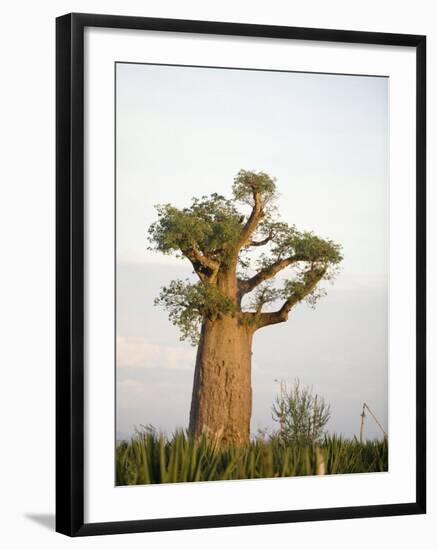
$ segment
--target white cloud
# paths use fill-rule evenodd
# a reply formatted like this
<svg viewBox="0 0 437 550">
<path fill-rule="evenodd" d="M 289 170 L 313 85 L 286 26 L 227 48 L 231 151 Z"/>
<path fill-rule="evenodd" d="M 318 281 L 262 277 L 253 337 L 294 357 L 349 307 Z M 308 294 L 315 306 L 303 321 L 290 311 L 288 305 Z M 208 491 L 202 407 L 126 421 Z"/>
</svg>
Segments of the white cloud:
<svg viewBox="0 0 437 550">
<path fill-rule="evenodd" d="M 117 336 L 117 368 L 135 368 L 144 369 L 151 368 L 190 369 L 194 369 L 195 357 L 195 350 L 190 348 L 184 347 L 183 344 L 177 345 L 168 345 L 158 344 L 148 341 L 145 337 L 123 336 Z"/>
</svg>

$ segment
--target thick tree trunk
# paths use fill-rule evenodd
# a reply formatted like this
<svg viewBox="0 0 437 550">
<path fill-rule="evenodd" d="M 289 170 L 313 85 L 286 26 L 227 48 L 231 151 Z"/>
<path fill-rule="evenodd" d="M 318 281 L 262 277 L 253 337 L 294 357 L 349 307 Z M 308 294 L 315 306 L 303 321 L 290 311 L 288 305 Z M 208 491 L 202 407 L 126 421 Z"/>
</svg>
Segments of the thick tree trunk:
<svg viewBox="0 0 437 550">
<path fill-rule="evenodd" d="M 195 436 L 204 435 L 211 439 L 220 439 L 223 443 L 238 444 L 246 444 L 249 440 L 252 405 L 251 364 L 252 331 L 248 327 L 238 323 L 238 319 L 228 316 L 215 321 L 205 321 L 202 327 L 196 362 L 190 417 L 190 433 Z"/>
</svg>

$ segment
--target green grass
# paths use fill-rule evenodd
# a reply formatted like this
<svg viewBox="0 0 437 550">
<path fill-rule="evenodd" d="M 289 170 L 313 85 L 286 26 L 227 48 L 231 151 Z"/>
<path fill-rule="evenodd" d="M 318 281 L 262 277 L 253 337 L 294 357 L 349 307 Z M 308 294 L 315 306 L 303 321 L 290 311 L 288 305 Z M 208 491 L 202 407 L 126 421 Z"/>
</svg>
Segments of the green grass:
<svg viewBox="0 0 437 550">
<path fill-rule="evenodd" d="M 388 470 L 388 441 L 369 441 L 362 444 L 356 439 L 348 440 L 338 436 L 328 436 L 315 447 L 286 445 L 276 436 L 265 440 L 257 438 L 244 447 L 221 448 L 219 444 L 202 439 L 194 440 L 181 431 L 168 438 L 149 430 L 137 433 L 129 442 L 120 442 L 116 448 L 116 485 L 137 485 L 163 483 L 285 477 L 323 474 L 337 474 L 379 472 Z"/>
</svg>

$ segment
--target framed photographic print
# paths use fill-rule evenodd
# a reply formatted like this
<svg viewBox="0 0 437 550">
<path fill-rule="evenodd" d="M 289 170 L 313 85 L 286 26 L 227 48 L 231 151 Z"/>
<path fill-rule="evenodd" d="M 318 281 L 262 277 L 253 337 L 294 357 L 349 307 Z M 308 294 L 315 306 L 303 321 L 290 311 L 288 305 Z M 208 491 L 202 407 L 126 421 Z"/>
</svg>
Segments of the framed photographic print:
<svg viewBox="0 0 437 550">
<path fill-rule="evenodd" d="M 57 475 L 57 531 L 75 536 L 425 513 L 425 477 L 425 36 L 69 13 L 57 19 Z"/>
</svg>

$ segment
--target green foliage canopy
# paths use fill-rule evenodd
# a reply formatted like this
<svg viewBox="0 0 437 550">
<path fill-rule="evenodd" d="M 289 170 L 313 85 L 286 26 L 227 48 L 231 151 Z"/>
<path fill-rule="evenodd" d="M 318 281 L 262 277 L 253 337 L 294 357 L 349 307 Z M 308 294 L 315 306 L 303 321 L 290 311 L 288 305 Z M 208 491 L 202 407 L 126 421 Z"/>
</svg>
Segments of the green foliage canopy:
<svg viewBox="0 0 437 550">
<path fill-rule="evenodd" d="M 206 319 L 213 321 L 224 315 L 238 316 L 240 322 L 246 323 L 255 329 L 287 320 L 290 309 L 297 303 L 304 299 L 313 305 L 325 292 L 317 286 L 320 281 L 332 279 L 336 272 L 336 267 L 342 260 L 341 246 L 331 240 L 323 239 L 308 231 L 303 232 L 279 219 L 275 202 L 278 198 L 275 180 L 265 173 L 241 170 L 234 179 L 231 200 L 217 193 L 193 199 L 191 206 L 180 209 L 170 204 L 157 205 L 158 219 L 147 229 L 150 249 L 188 259 L 199 279 L 197 283 L 186 281 L 174 281 L 163 288 L 155 303 L 168 309 L 170 320 L 180 328 L 182 338 L 197 342 L 199 324 Z M 274 277 L 289 266 L 291 274 L 280 289 L 272 284 Z M 279 300 L 283 301 L 280 308 L 271 313 L 265 308 Z M 250 295 L 249 310 L 242 305 L 245 295 Z M 255 255 L 255 263 L 252 259 L 254 250 L 266 250 Z"/>
<path fill-rule="evenodd" d="M 199 199 L 193 197 L 191 206 L 180 210 L 169 204 L 157 205 L 158 221 L 151 225 L 148 232 L 155 249 L 165 254 L 179 253 L 185 256 L 197 249 L 201 253 L 219 261 L 225 261 L 225 249 L 229 247 L 229 243 L 235 243 L 241 231 L 239 220 L 241 216 L 236 209 L 234 203 L 215 193 L 208 197 L 204 196 Z"/>
</svg>

